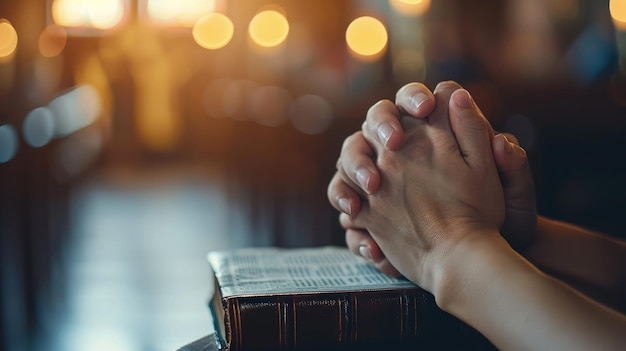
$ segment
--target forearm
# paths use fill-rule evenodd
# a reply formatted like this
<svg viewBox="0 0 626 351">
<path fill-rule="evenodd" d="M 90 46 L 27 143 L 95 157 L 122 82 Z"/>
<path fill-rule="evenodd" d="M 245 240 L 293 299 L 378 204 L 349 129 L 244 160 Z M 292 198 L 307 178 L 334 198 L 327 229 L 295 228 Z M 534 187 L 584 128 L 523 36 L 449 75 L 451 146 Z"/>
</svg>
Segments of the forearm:
<svg viewBox="0 0 626 351">
<path fill-rule="evenodd" d="M 624 296 L 626 296 L 626 244 L 603 235 L 599 235 L 583 228 L 566 223 L 548 219 L 539 215 L 537 225 L 537 238 L 535 242 L 524 254 L 527 259 L 542 270 L 568 283 L 602 302 L 613 306 L 623 311 L 625 306 Z"/>
<path fill-rule="evenodd" d="M 626 344 L 626 319 L 621 315 L 593 301 L 558 281 L 542 273 L 514 251 L 502 240 L 480 240 L 455 250 L 454 257 L 442 271 L 446 278 L 439 280 L 446 283 L 436 290 L 435 296 L 441 308 L 467 322 L 486 336 L 500 349 L 578 349 L 582 350 L 597 349 L 617 349 Z"/>
</svg>

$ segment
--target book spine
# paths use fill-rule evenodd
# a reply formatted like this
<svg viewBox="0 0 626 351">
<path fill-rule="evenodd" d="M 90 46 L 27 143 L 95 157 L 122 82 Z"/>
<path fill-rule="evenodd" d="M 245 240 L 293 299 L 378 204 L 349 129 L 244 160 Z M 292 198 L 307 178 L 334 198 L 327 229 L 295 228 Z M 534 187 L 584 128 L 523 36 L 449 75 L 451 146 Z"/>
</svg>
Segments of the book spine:
<svg viewBox="0 0 626 351">
<path fill-rule="evenodd" d="M 472 333 L 473 329 L 464 327 L 461 322 L 437 308 L 431 295 L 424 291 L 411 289 L 407 290 L 394 291 L 331 293 L 281 296 L 243 297 L 226 299 L 227 337 L 230 351 L 249 350 L 291 350 L 312 349 L 333 346 L 385 345 L 407 343 L 414 345 L 418 341 L 423 343 L 444 338 L 449 339 Z"/>
</svg>

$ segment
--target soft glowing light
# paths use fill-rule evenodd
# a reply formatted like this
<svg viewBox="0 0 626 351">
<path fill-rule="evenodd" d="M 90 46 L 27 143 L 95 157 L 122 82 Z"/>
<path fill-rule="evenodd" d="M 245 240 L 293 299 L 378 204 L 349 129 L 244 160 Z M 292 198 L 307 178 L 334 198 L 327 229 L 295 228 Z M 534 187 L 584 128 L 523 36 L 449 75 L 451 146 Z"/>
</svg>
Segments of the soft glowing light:
<svg viewBox="0 0 626 351">
<path fill-rule="evenodd" d="M 56 25 L 49 25 L 44 29 L 40 35 L 38 44 L 40 53 L 45 57 L 54 57 L 60 55 L 64 49 L 66 45 L 67 39 L 67 34 L 64 28 L 60 26 Z"/>
<path fill-rule="evenodd" d="M 11 125 L 6 124 L 4 125 L 0 125 L 0 163 L 5 163 L 11 160 L 15 155 L 17 151 L 18 147 L 18 138 L 17 134 L 15 130 Z"/>
<path fill-rule="evenodd" d="M 23 128 L 22 128 L 25 141 L 31 146 L 37 148 L 42 147 L 49 143 L 54 136 L 55 132 L 54 121 L 54 117 L 51 111 L 45 107 L 40 107 L 30 112 L 26 117 L 23 124 Z"/>
<path fill-rule="evenodd" d="M 610 12 L 616 27 L 622 30 L 626 30 L 626 0 L 610 0 L 609 6 Z"/>
<path fill-rule="evenodd" d="M 94 122 L 99 117 L 101 110 L 101 101 L 97 91 L 91 86 L 87 85 L 83 85 L 57 98 L 50 102 L 49 107 L 54 116 L 55 137 L 61 137 L 66 136 L 87 126 Z"/>
<path fill-rule="evenodd" d="M 93 27 L 100 29 L 110 29 L 120 24 L 124 16 L 124 5 L 121 0 L 87 0 L 88 6 L 88 16 Z"/>
<path fill-rule="evenodd" d="M 419 16 L 425 14 L 429 9 L 431 4 L 431 0 L 389 0 L 391 5 L 394 10 L 401 14 L 408 16 Z"/>
<path fill-rule="evenodd" d="M 367 16 L 366 16 L 355 19 L 348 27 L 346 33 L 346 40 L 349 48 L 361 58 L 376 57 L 383 52 L 386 46 L 388 38 L 386 28 L 378 19 Z"/>
<path fill-rule="evenodd" d="M 251 94 L 258 88 L 258 84 L 252 81 L 246 80 L 235 80 L 226 84 L 221 94 L 221 108 L 226 116 L 238 120 L 245 120 L 248 118 L 247 113 L 245 110 L 246 105 Z"/>
<path fill-rule="evenodd" d="M 54 0 L 51 9 L 53 21 L 59 25 L 67 27 L 77 27 L 83 25 L 85 22 L 85 17 L 83 7 L 83 0 Z"/>
<path fill-rule="evenodd" d="M 273 10 L 267 10 L 258 13 L 251 21 L 249 25 L 249 34 L 251 39 L 257 44 L 263 47 L 274 47 L 279 45 L 285 41 L 289 32 L 289 24 L 284 15 L 277 11 Z"/>
<path fill-rule="evenodd" d="M 4 20 L 0 20 L 0 59 L 9 57 L 14 53 L 17 47 L 18 39 L 17 33 L 15 29 L 8 21 Z"/>
<path fill-rule="evenodd" d="M 93 27 L 99 29 L 110 29 L 119 25 L 122 21 L 124 17 L 125 7 L 125 0 L 55 0 L 52 4 L 52 18 L 56 24 L 66 27 Z"/>
<path fill-rule="evenodd" d="M 226 15 L 215 13 L 213 13 L 201 18 L 194 26 L 192 34 L 197 44 L 206 49 L 218 49 L 227 45 L 232 39 L 234 31 L 234 26 L 231 20 Z"/>
<path fill-rule="evenodd" d="M 320 134 L 329 128 L 333 119 L 333 111 L 328 101 L 321 97 L 316 95 L 306 95 L 300 97 L 290 105 L 289 110 L 289 116 L 294 127 L 303 133 L 313 135 Z"/>
<path fill-rule="evenodd" d="M 180 25 L 188 27 L 194 26 L 199 19 L 208 14 L 214 12 L 216 7 L 215 0 L 147 0 L 147 13 L 152 20 L 162 23 L 172 25 Z"/>
<path fill-rule="evenodd" d="M 265 126 L 278 126 L 286 122 L 288 115 L 288 110 L 292 100 L 291 94 L 286 89 L 276 86 L 263 86 L 258 88 L 250 95 L 248 105 L 248 115 L 250 116 L 258 123 Z"/>
</svg>

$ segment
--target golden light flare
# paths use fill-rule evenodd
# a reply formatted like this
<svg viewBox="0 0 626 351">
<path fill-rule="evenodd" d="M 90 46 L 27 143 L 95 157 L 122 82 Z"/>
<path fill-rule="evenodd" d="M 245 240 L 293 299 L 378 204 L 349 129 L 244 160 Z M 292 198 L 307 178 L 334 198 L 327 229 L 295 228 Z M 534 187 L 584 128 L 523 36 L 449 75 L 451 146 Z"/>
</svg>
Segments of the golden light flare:
<svg viewBox="0 0 626 351">
<path fill-rule="evenodd" d="M 609 8 L 611 16 L 616 27 L 621 30 L 626 30 L 626 0 L 611 0 L 609 4 Z"/>
<path fill-rule="evenodd" d="M 410 16 L 419 16 L 423 15 L 429 11 L 431 3 L 431 0 L 389 0 L 391 7 L 397 12 L 403 15 Z"/>
<path fill-rule="evenodd" d="M 123 21 L 126 9 L 126 5 L 124 0 L 54 0 L 51 7 L 52 17 L 53 21 L 58 25 L 65 27 L 90 27 L 103 30 L 115 28 Z"/>
<path fill-rule="evenodd" d="M 68 27 L 80 27 L 85 21 L 85 16 L 83 13 L 83 5 L 82 7 L 83 0 L 54 0 L 51 7 L 52 18 L 55 23 L 61 26 Z"/>
<path fill-rule="evenodd" d="M 179 25 L 187 27 L 192 27 L 204 16 L 215 11 L 216 7 L 216 0 L 147 0 L 147 13 L 152 20 L 165 24 L 172 25 Z"/>
<path fill-rule="evenodd" d="M 42 56 L 49 58 L 57 56 L 61 54 L 65 48 L 67 41 L 67 34 L 64 28 L 58 25 L 53 24 L 48 26 L 44 29 L 40 35 L 38 43 L 39 50 Z"/>
<path fill-rule="evenodd" d="M 0 22 L 0 60 L 10 58 L 16 50 L 18 42 L 18 35 L 14 27 L 6 20 L 2 19 Z"/>
<path fill-rule="evenodd" d="M 374 59 L 384 52 L 387 44 L 388 38 L 387 30 L 381 21 L 373 17 L 368 16 L 364 16 L 356 19 L 351 22 L 346 31 L 346 42 L 351 51 L 355 54 L 357 58 L 366 59 Z"/>
<path fill-rule="evenodd" d="M 124 16 L 124 5 L 122 0 L 87 0 L 88 16 L 92 26 L 99 29 L 109 29 L 113 28 L 121 23 Z"/>
<path fill-rule="evenodd" d="M 193 28 L 192 35 L 197 44 L 204 48 L 213 50 L 222 48 L 230 42 L 233 36 L 234 30 L 233 22 L 225 15 L 217 13 L 213 13 L 203 17 L 197 21 Z"/>
<path fill-rule="evenodd" d="M 249 25 L 249 35 L 253 42 L 260 46 L 268 48 L 271 47 L 276 47 L 285 41 L 289 32 L 289 24 L 285 16 L 281 13 L 275 10 L 266 10 L 258 13 L 254 16 Z"/>
</svg>

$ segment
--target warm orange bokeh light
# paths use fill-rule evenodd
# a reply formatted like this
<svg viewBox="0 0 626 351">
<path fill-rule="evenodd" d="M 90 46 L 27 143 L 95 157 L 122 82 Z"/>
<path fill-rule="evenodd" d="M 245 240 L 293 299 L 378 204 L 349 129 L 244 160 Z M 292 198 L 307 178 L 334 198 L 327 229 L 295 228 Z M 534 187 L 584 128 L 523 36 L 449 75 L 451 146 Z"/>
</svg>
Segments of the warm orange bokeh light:
<svg viewBox="0 0 626 351">
<path fill-rule="evenodd" d="M 80 26 L 85 22 L 84 15 L 82 12 L 82 0 L 54 0 L 52 4 L 52 17 L 54 22 L 59 25 L 67 27 L 76 27 Z"/>
<path fill-rule="evenodd" d="M 195 25 L 200 18 L 215 11 L 216 4 L 215 0 L 147 0 L 147 12 L 151 19 L 157 22 L 170 25 L 179 25 L 187 27 L 191 27 Z"/>
<path fill-rule="evenodd" d="M 346 33 L 346 40 L 348 47 L 358 56 L 356 57 L 365 59 L 370 58 L 374 58 L 381 54 L 385 48 L 388 40 L 387 31 L 384 25 L 378 19 L 367 16 L 356 18 L 348 27 Z"/>
<path fill-rule="evenodd" d="M 64 28 L 55 24 L 47 26 L 40 35 L 38 44 L 40 53 L 45 57 L 54 57 L 60 55 L 64 49 L 66 45 L 67 39 L 67 34 Z"/>
<path fill-rule="evenodd" d="M 0 20 L 0 59 L 6 58 L 11 56 L 15 51 L 17 47 L 18 39 L 17 33 L 15 29 L 8 21 L 4 20 Z"/>
<path fill-rule="evenodd" d="M 87 0 L 88 4 L 89 18 L 91 23 L 95 28 L 102 29 L 110 29 L 120 24 L 124 16 L 124 5 L 122 0 Z"/>
<path fill-rule="evenodd" d="M 285 41 L 289 32 L 289 24 L 284 15 L 277 11 L 273 10 L 268 10 L 257 13 L 251 21 L 249 27 L 249 35 L 253 42 L 263 47 L 274 47 L 279 45 Z"/>
<path fill-rule="evenodd" d="M 622 30 L 626 30 L 626 0 L 610 0 L 609 6 L 610 12 L 616 27 Z"/>
<path fill-rule="evenodd" d="M 68 27 L 91 27 L 99 29 L 111 29 L 119 25 L 122 21 L 124 17 L 126 8 L 124 0 L 55 0 L 52 4 L 52 17 L 55 23 L 61 26 Z"/>
<path fill-rule="evenodd" d="M 394 10 L 403 15 L 410 16 L 419 16 L 425 14 L 429 9 L 431 4 L 431 0 L 389 0 L 391 5 Z"/>
<path fill-rule="evenodd" d="M 231 20 L 223 14 L 213 13 L 199 19 L 193 28 L 193 37 L 197 44 L 206 49 L 219 49 L 227 45 L 232 39 L 234 31 L 234 26 Z"/>
</svg>

